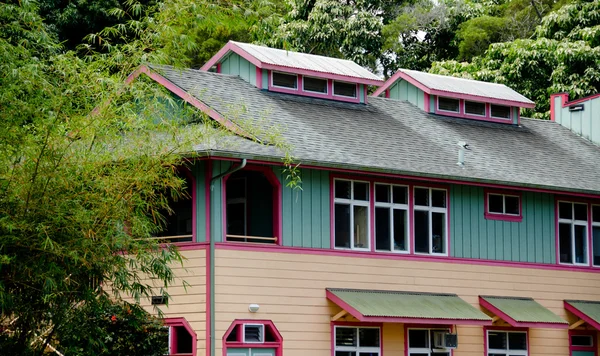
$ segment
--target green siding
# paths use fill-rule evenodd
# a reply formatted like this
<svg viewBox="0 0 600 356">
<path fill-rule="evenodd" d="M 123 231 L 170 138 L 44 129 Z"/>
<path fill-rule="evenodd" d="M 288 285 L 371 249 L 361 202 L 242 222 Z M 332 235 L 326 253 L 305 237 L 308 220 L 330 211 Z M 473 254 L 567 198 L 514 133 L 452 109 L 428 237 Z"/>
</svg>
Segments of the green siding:
<svg viewBox="0 0 600 356">
<path fill-rule="evenodd" d="M 225 74 L 238 75 L 239 77 L 253 85 L 256 85 L 256 67 L 248 61 L 237 54 L 231 54 L 221 61 L 221 73 Z"/>
<path fill-rule="evenodd" d="M 190 168 L 195 180 L 196 191 L 195 189 L 196 197 L 195 205 L 196 203 L 196 232 L 197 242 L 203 242 L 207 241 L 206 236 L 206 216 L 205 212 L 206 192 L 205 188 L 206 186 L 206 161 L 196 161 L 194 165 Z"/>
<path fill-rule="evenodd" d="M 365 103 L 364 90 L 364 86 L 363 84 L 359 84 L 359 99 L 360 103 Z"/>
<path fill-rule="evenodd" d="M 583 105 L 583 110 L 579 111 L 569 111 L 569 107 L 562 108 L 561 97 L 554 97 L 555 111 L 555 121 L 576 133 L 577 134 L 597 144 L 600 144 L 600 97 L 593 98 L 580 103 L 578 104 Z"/>
<path fill-rule="evenodd" d="M 571 354 L 571 356 L 595 356 L 595 352 L 591 351 L 572 351 Z"/>
<path fill-rule="evenodd" d="M 262 89 L 268 89 L 269 81 L 268 75 L 268 71 L 265 69 L 260 70 L 262 71 Z"/>
<path fill-rule="evenodd" d="M 522 196 L 523 220 L 519 222 L 512 222 L 484 219 L 484 188 L 478 187 L 452 185 L 450 195 L 450 233 L 451 254 L 455 257 L 512 261 L 521 262 L 555 263 L 554 202 L 554 195 L 532 192 L 524 192 Z"/>
<path fill-rule="evenodd" d="M 413 85 L 403 80 L 399 80 L 391 86 L 389 90 L 391 99 L 400 100 L 404 100 L 409 102 L 423 110 L 424 110 L 425 106 L 424 99 L 424 92 Z"/>
</svg>

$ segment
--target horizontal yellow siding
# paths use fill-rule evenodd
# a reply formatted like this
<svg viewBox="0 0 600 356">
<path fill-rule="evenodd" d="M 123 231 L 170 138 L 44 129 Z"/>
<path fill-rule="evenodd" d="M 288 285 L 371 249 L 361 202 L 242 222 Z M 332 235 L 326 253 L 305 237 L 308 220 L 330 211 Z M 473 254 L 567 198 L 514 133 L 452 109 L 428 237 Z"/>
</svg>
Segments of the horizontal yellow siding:
<svg viewBox="0 0 600 356">
<path fill-rule="evenodd" d="M 563 299 L 600 300 L 600 274 L 594 273 L 511 267 L 353 257 L 244 251 L 217 249 L 216 254 L 215 294 L 217 355 L 221 355 L 221 340 L 226 330 L 234 319 L 272 319 L 284 338 L 284 356 L 314 355 L 319 356 L 331 356 L 331 340 L 330 317 L 341 310 L 326 299 L 325 288 L 353 288 L 448 293 L 454 293 L 478 308 L 478 295 L 491 295 L 531 297 L 569 322 L 577 321 L 563 309 Z M 542 329 L 529 329 L 530 356 L 569 355 L 567 330 Z M 459 348 L 454 352 L 454 356 L 480 356 L 484 354 L 483 327 L 461 326 L 457 329 L 459 336 Z M 404 325 L 384 324 L 382 334 L 385 356 L 404 355 Z M 260 304 L 260 310 L 256 313 L 247 312 L 250 303 Z"/>
</svg>

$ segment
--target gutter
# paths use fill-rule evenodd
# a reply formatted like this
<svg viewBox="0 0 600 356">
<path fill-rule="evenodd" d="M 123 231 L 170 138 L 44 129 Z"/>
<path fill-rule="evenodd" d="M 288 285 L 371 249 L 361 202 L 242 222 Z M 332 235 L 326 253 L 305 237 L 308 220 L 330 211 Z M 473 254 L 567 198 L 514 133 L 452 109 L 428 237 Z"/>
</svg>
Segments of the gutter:
<svg viewBox="0 0 600 356">
<path fill-rule="evenodd" d="M 210 323 L 209 327 L 210 331 L 210 356 L 215 356 L 215 309 L 214 307 L 215 301 L 215 240 L 213 237 L 213 224 L 210 224 L 210 234 L 209 239 L 210 243 L 209 248 L 209 259 L 210 297 Z M 230 168 L 230 169 L 223 173 L 211 178 L 210 183 L 210 189 L 211 195 L 214 188 L 214 183 L 221 180 L 224 177 L 243 169 L 247 163 L 247 159 L 243 158 L 239 166 Z"/>
</svg>

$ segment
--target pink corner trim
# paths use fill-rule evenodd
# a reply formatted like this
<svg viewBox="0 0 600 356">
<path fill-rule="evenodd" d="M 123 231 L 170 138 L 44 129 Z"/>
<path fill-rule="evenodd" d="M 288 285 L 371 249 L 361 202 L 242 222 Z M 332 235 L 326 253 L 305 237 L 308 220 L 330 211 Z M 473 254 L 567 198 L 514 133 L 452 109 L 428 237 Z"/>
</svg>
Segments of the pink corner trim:
<svg viewBox="0 0 600 356">
<path fill-rule="evenodd" d="M 579 310 L 570 304 L 569 303 L 569 302 L 565 300 L 564 303 L 564 308 L 568 311 L 572 313 L 574 315 L 583 320 L 591 326 L 595 328 L 596 330 L 600 330 L 600 323 L 597 322 L 592 318 Z"/>
<path fill-rule="evenodd" d="M 524 322 L 518 321 L 514 319 L 495 306 L 488 302 L 482 297 L 480 295 L 479 300 L 479 304 L 483 307 L 496 315 L 509 324 L 514 327 L 539 328 L 567 329 L 569 327 L 568 323 L 559 323 L 537 322 Z"/>
<path fill-rule="evenodd" d="M 258 67 L 256 67 L 256 84 L 257 88 L 262 89 L 263 85 L 262 80 L 262 69 Z"/>
<path fill-rule="evenodd" d="M 207 247 L 205 258 L 205 286 L 206 290 L 205 309 L 205 319 L 206 355 L 210 355 L 211 351 L 211 336 L 210 334 L 211 328 L 210 326 L 212 322 L 211 317 L 211 292 L 210 255 L 211 251 Z M 211 190 L 210 188 L 212 176 L 212 160 L 207 160 L 206 163 L 207 166 L 205 176 L 205 228 L 205 239 L 207 245 L 212 238 L 211 233 Z"/>
<path fill-rule="evenodd" d="M 424 111 L 426 112 L 430 112 L 430 97 L 429 93 L 424 92 Z M 389 94 L 389 92 L 390 91 L 387 91 L 385 92 Z M 388 96 L 385 97 L 389 97 L 389 95 Z"/>
</svg>

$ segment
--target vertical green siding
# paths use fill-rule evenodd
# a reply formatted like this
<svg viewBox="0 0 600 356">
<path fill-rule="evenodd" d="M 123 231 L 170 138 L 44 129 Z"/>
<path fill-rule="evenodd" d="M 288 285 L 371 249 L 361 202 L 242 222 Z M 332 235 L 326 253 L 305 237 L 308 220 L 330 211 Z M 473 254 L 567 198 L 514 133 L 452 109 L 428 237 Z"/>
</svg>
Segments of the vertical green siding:
<svg viewBox="0 0 600 356">
<path fill-rule="evenodd" d="M 512 112 L 513 124 L 516 125 L 518 124 L 519 114 L 520 108 L 518 107 L 512 107 Z"/>
<path fill-rule="evenodd" d="M 450 226 L 451 252 L 454 257 L 544 263 L 555 263 L 554 202 L 554 198 L 551 194 L 524 192 L 522 198 L 523 222 L 510 222 L 484 219 L 484 189 L 480 187 L 453 185 L 450 194 Z"/>
<path fill-rule="evenodd" d="M 261 71 L 262 75 L 262 89 L 268 89 L 269 81 L 268 75 L 268 71 L 266 69 L 262 69 Z"/>
<path fill-rule="evenodd" d="M 400 79 L 390 87 L 390 98 L 397 100 L 404 100 L 409 102 L 418 107 L 423 111 L 425 107 L 424 98 L 424 92 L 413 85 L 405 81 Z"/>
<path fill-rule="evenodd" d="M 224 233 L 223 209 L 223 197 L 222 180 L 215 181 L 210 190 L 211 200 L 210 199 L 211 212 L 210 219 L 212 238 L 217 242 L 222 242 Z M 212 161 L 212 176 L 214 177 L 228 170 L 234 165 L 239 165 L 239 162 L 217 161 Z"/>
<path fill-rule="evenodd" d="M 359 102 L 361 103 L 365 103 L 364 90 L 364 86 L 363 84 L 359 84 Z"/>
<path fill-rule="evenodd" d="M 256 85 L 256 67 L 248 61 L 237 54 L 233 53 L 221 61 L 221 73 L 225 74 L 236 75 L 253 85 Z"/>
<path fill-rule="evenodd" d="M 600 144 L 600 97 L 593 98 L 580 103 L 577 105 L 583 105 L 583 110 L 579 111 L 569 111 L 569 107 L 562 108 L 561 97 L 553 97 L 555 110 L 555 121 L 569 129 L 575 133 L 597 144 Z"/>
<path fill-rule="evenodd" d="M 192 173 L 195 180 L 196 194 L 196 199 L 195 203 L 196 207 L 196 236 L 197 242 L 206 242 L 206 213 L 205 215 L 206 208 L 205 204 L 206 200 L 206 189 L 205 191 L 206 183 L 206 161 L 196 161 L 191 168 Z"/>
</svg>

